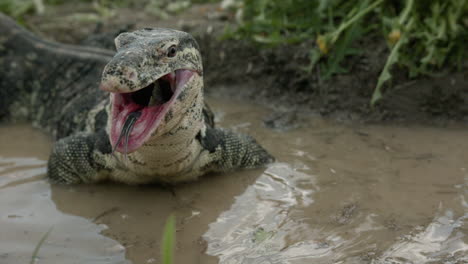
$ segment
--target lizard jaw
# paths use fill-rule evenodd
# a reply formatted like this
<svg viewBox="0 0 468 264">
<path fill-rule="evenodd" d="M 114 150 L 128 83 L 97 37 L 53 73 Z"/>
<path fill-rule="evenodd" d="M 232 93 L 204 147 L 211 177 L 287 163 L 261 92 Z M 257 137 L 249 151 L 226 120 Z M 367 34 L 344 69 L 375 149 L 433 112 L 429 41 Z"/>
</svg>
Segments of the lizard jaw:
<svg viewBox="0 0 468 264">
<path fill-rule="evenodd" d="M 161 79 L 168 82 L 173 93 L 171 97 L 165 102 L 153 102 L 151 98 L 146 98 L 144 105 L 139 104 L 136 94 L 141 90 L 131 93 L 111 93 L 111 101 L 112 105 L 111 110 L 110 142 L 114 149 L 121 153 L 130 153 L 135 151 L 140 147 L 152 136 L 159 126 L 161 122 L 179 95 L 184 89 L 186 84 L 192 79 L 196 72 L 182 69 L 165 75 L 156 81 Z M 135 123 L 132 130 L 129 135 L 128 144 L 126 148 L 123 141 L 116 146 L 125 122 L 130 114 L 137 111 L 141 111 L 141 115 Z M 140 91 L 140 98 L 143 96 Z"/>
</svg>

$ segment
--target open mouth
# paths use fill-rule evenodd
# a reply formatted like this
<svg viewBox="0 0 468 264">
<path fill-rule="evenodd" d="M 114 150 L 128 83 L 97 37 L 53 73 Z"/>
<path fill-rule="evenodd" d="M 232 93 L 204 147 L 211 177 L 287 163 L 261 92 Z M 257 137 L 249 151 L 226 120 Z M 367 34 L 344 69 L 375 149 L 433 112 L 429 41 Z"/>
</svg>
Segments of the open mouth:
<svg viewBox="0 0 468 264">
<path fill-rule="evenodd" d="M 126 93 L 111 93 L 112 107 L 111 113 L 112 117 L 110 136 L 110 140 L 112 145 L 115 150 L 121 153 L 130 153 L 136 150 L 146 142 L 157 128 L 184 87 L 194 74 L 194 71 L 181 69 L 167 74 L 148 85 L 134 92 Z M 126 121 L 130 118 L 135 118 L 131 122 Z M 124 135 L 125 140 L 121 140 Z"/>
</svg>

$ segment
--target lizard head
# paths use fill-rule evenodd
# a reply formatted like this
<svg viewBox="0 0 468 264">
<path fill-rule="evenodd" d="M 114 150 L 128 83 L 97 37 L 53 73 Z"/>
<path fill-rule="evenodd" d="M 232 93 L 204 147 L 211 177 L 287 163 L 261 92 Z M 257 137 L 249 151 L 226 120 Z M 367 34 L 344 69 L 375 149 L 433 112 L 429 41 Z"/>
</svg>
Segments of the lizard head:
<svg viewBox="0 0 468 264">
<path fill-rule="evenodd" d="M 122 153 L 135 151 L 165 126 L 166 115 L 176 116 L 182 114 L 177 112 L 183 111 L 184 105 L 191 105 L 187 102 L 181 102 L 184 98 L 197 93 L 201 93 L 202 82 L 202 61 L 198 45 L 192 36 L 187 33 L 170 29 L 162 29 L 158 28 L 152 29 L 147 28 L 138 31 L 122 33 L 115 40 L 117 53 L 104 69 L 100 86 L 102 90 L 110 92 L 111 102 L 111 109 L 109 119 L 109 130 L 110 141 L 115 150 Z M 124 125 L 131 114 L 137 112 L 139 117 L 133 125 L 133 129 L 129 132 L 126 144 L 118 140 L 123 132 Z"/>
</svg>

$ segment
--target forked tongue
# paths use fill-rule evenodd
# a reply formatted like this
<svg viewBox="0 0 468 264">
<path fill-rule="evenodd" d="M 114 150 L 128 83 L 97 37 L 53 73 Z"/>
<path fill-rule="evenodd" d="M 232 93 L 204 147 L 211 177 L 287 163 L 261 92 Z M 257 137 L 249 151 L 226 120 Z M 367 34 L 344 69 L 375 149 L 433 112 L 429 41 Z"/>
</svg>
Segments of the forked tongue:
<svg viewBox="0 0 468 264">
<path fill-rule="evenodd" d="M 127 155 L 128 151 L 128 140 L 134 125 L 138 119 L 141 115 L 141 111 L 137 111 L 129 114 L 122 128 L 122 130 L 116 144 L 115 145 L 112 151 L 113 155 L 116 149 L 119 145 L 120 145 L 122 140 L 125 139 L 124 143 L 125 149 L 125 153 L 124 151 L 125 156 Z"/>
</svg>

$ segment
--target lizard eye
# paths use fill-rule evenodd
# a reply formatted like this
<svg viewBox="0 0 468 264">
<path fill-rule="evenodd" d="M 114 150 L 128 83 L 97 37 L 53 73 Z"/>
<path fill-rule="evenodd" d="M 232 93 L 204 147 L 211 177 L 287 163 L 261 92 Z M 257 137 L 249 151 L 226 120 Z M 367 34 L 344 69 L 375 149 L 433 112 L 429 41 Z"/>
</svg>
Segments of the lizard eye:
<svg viewBox="0 0 468 264">
<path fill-rule="evenodd" d="M 174 45 L 172 46 L 168 49 L 168 51 L 167 56 L 170 57 L 174 57 L 176 55 L 177 49 L 176 51 L 176 46 Z"/>
</svg>

